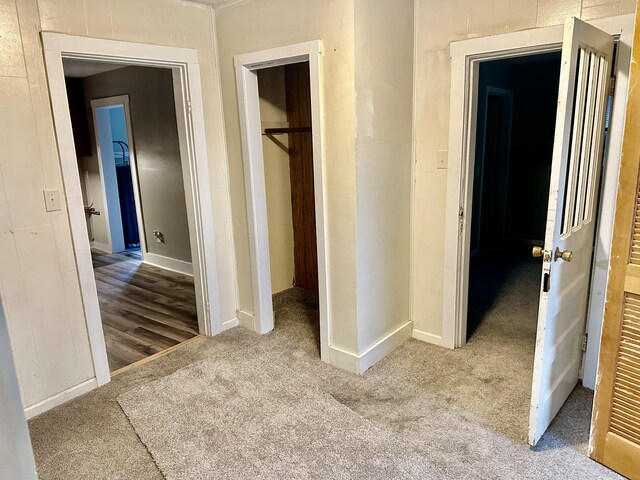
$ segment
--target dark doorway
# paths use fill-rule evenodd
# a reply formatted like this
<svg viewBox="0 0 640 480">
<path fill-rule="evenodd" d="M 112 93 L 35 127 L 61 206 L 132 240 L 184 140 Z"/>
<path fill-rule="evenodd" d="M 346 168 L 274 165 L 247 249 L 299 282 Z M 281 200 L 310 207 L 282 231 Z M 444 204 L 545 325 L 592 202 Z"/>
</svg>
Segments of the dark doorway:
<svg viewBox="0 0 640 480">
<path fill-rule="evenodd" d="M 488 322 L 487 328 L 503 329 L 508 334 L 535 335 L 539 294 L 540 262 L 530 256 L 532 247 L 544 243 L 560 67 L 560 52 L 483 62 L 480 67 L 476 132 L 476 151 L 474 167 L 467 330 L 467 339 L 472 338 L 482 324 Z"/>
</svg>

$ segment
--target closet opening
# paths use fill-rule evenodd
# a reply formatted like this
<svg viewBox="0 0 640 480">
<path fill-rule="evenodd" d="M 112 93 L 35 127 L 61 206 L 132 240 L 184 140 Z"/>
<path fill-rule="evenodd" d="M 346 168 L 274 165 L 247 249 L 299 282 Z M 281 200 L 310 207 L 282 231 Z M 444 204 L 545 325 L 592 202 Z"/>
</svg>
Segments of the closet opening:
<svg viewBox="0 0 640 480">
<path fill-rule="evenodd" d="M 319 303 L 318 294 L 318 263 L 315 200 L 312 111 L 311 103 L 309 62 L 301 62 L 259 69 L 257 74 L 267 214 L 270 273 L 275 329 L 280 322 L 296 321 L 308 331 L 309 347 L 320 351 Z"/>
</svg>

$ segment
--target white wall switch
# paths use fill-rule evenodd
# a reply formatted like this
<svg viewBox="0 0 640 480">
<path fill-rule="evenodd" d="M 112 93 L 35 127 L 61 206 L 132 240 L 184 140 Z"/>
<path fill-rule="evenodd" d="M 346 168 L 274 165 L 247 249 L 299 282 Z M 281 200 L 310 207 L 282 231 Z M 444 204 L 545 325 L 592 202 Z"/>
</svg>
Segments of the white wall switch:
<svg viewBox="0 0 640 480">
<path fill-rule="evenodd" d="M 46 211 L 49 212 L 56 211 L 60 211 L 61 209 L 60 191 L 56 189 L 52 190 L 44 190 L 44 194 Z"/>
<path fill-rule="evenodd" d="M 448 160 L 448 151 L 446 150 L 440 150 L 438 151 L 437 152 L 437 168 L 440 169 L 445 169 L 447 168 Z"/>
</svg>

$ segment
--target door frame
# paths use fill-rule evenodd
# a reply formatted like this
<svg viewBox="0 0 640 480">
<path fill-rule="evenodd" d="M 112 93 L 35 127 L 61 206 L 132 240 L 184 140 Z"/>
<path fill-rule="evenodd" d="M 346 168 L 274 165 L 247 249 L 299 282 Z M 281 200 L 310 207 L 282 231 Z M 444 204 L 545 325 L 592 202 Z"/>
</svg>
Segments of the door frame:
<svg viewBox="0 0 640 480">
<path fill-rule="evenodd" d="M 135 150 L 135 144 L 131 122 L 129 99 L 129 94 L 94 99 L 90 100 L 94 125 L 94 129 L 96 141 L 96 153 L 98 160 L 102 191 L 105 217 L 109 226 L 110 224 L 109 207 L 106 196 L 106 189 L 103 170 L 102 153 L 100 148 L 99 131 L 96 113 L 96 109 L 104 107 L 123 106 L 127 133 L 130 168 L 131 173 L 136 214 L 136 219 L 138 227 L 140 240 L 140 251 L 143 262 L 145 261 L 146 247 L 146 243 L 142 212 L 142 208 L 138 180 Z M 109 237 L 109 241 L 108 245 L 113 248 L 111 237 L 111 230 L 108 226 L 107 231 Z"/>
<path fill-rule="evenodd" d="M 450 348 L 462 347 L 466 342 L 469 261 L 470 217 L 473 186 L 472 168 L 474 163 L 476 118 L 479 63 L 483 61 L 551 52 L 562 50 L 563 25 L 554 26 L 454 42 L 450 45 L 451 63 L 451 93 L 449 139 L 449 158 L 446 189 L 442 332 L 441 345 Z M 615 197 L 623 123 L 614 121 L 611 126 L 605 160 L 603 187 L 600 196 L 600 204 L 613 205 Z M 593 25 L 611 34 L 619 40 L 618 60 L 629 59 L 623 52 L 630 44 L 633 34 L 634 16 L 630 14 L 588 21 Z M 594 259 L 609 258 L 612 225 L 611 212 L 602 212 L 601 208 L 598 214 L 597 244 Z M 619 94 L 614 97 L 612 116 L 624 118 L 627 84 L 627 75 L 616 75 L 616 89 Z M 591 291 L 604 295 L 607 277 L 605 267 L 604 274 L 593 269 Z M 591 298 L 587 323 L 600 331 L 603 305 L 591 305 Z M 596 350 L 596 359 L 599 342 L 599 338 L 589 339 L 588 347 Z"/>
<path fill-rule="evenodd" d="M 239 316 L 240 324 L 262 334 L 269 332 L 274 328 L 274 320 L 271 284 L 266 196 L 257 74 L 259 69 L 304 62 L 309 62 L 312 121 L 312 134 L 315 198 L 319 301 L 321 359 L 329 362 L 329 347 L 330 329 L 326 221 L 323 143 L 322 87 L 322 45 L 320 39 L 256 52 L 234 56 L 241 135 L 248 222 L 254 313 Z"/>
<path fill-rule="evenodd" d="M 63 57 L 100 62 L 171 69 L 173 76 L 174 96 L 189 228 L 199 329 L 201 334 L 214 335 L 222 331 L 214 239 L 213 212 L 205 132 L 203 104 L 197 49 L 171 47 L 70 35 L 50 32 L 42 32 L 46 73 L 47 73 L 64 189 L 89 339 L 97 384 L 101 385 L 110 381 L 110 375 L 85 218 L 83 201 L 64 76 Z"/>
</svg>

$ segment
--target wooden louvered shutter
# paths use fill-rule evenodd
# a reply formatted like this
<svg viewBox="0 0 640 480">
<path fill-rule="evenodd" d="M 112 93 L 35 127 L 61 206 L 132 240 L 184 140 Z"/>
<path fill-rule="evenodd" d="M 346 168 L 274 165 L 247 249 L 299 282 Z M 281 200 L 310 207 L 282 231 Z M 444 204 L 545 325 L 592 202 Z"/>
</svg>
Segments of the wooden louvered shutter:
<svg viewBox="0 0 640 480">
<path fill-rule="evenodd" d="M 629 91 L 613 237 L 610 274 L 608 283 L 592 424 L 591 457 L 630 478 L 640 479 L 640 181 L 640 81 L 640 30 L 636 13 Z"/>
</svg>

